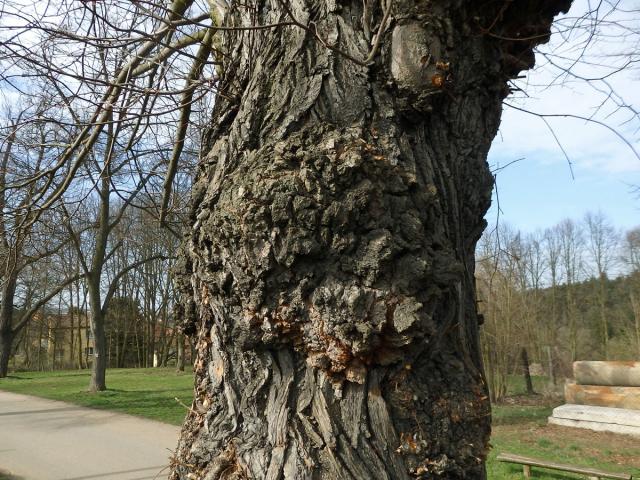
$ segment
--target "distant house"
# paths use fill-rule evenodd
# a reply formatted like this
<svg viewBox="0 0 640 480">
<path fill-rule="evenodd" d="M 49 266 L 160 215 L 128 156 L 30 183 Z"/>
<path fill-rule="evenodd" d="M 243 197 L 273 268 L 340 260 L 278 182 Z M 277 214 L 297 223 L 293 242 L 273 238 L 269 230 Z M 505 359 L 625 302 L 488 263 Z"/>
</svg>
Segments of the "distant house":
<svg viewBox="0 0 640 480">
<path fill-rule="evenodd" d="M 14 359 L 15 368 L 36 370 L 80 368 L 88 368 L 93 361 L 95 350 L 94 337 L 89 325 L 89 318 L 84 311 L 63 312 L 51 309 L 46 309 L 36 313 L 23 332 L 17 344 Z M 112 368 L 151 367 L 171 364 L 176 361 L 178 349 L 177 342 L 183 338 L 174 327 L 167 325 L 160 319 L 146 318 L 140 313 L 137 302 L 129 299 L 115 297 L 106 318 L 105 327 L 107 346 L 108 366 Z M 190 348 L 182 349 L 188 362 L 192 356 Z"/>
<path fill-rule="evenodd" d="M 15 356 L 15 361 L 17 365 L 30 369 L 39 369 L 82 368 L 90 362 L 94 347 L 93 340 L 88 324 L 88 320 L 83 312 L 61 312 L 46 309 L 37 312 L 24 330 L 23 335 L 17 345 Z"/>
</svg>

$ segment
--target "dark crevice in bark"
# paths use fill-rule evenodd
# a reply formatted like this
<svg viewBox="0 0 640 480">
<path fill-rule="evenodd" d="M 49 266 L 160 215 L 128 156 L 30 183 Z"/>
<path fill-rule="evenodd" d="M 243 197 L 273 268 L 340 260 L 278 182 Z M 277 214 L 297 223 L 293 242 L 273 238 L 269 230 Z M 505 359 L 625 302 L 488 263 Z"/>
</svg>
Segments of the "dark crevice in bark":
<svg viewBox="0 0 640 480">
<path fill-rule="evenodd" d="M 179 286 L 184 293 L 185 328 L 197 338 L 195 401 L 183 428 L 171 478 L 324 478 L 328 479 L 483 478 L 490 431 L 490 407 L 479 353 L 473 251 L 485 225 L 483 217 L 490 203 L 492 179 L 485 159 L 498 127 L 507 79 L 520 70 L 505 66 L 505 51 L 524 55 L 545 36 L 516 45 L 491 33 L 512 31 L 524 18 L 501 2 L 443 2 L 397 1 L 375 65 L 365 68 L 326 48 L 303 29 L 293 27 L 271 32 L 227 32 L 220 39 L 229 53 L 220 87 L 224 94 L 214 109 L 207 156 L 203 159 L 193 195 L 192 225 L 183 248 Z M 361 23 L 363 3 L 298 0 L 288 3 L 299 22 L 313 21 L 320 36 L 364 59 L 370 47 Z M 273 23 L 285 19 L 278 1 L 257 3 L 251 15 L 239 5 L 227 13 L 228 24 Z M 522 2 L 536 11 L 537 32 L 546 32 L 563 2 Z"/>
</svg>

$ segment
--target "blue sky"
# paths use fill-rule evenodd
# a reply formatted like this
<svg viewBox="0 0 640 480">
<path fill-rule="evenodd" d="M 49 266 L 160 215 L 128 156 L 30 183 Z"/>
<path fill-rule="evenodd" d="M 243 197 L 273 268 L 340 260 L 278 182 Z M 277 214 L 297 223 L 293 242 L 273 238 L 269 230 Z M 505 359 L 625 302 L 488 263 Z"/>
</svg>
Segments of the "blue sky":
<svg viewBox="0 0 640 480">
<path fill-rule="evenodd" d="M 567 216 L 578 220 L 588 211 L 603 211 L 617 227 L 627 229 L 640 225 L 640 198 L 632 189 L 632 185 L 640 186 L 640 117 L 633 113 L 634 109 L 640 110 L 640 68 L 627 68 L 601 81 L 597 80 L 587 83 L 570 76 L 559 76 L 563 71 L 550 63 L 548 58 L 538 55 L 539 67 L 517 83 L 525 92 L 508 99 L 505 103 L 542 114 L 567 114 L 593 118 L 611 128 L 573 118 L 547 118 L 549 126 L 541 118 L 505 106 L 502 125 L 489 154 L 489 162 L 494 170 L 522 158 L 497 173 L 497 184 L 501 210 L 500 219 L 524 231 L 550 227 Z M 572 70 L 577 76 L 593 78 L 615 71 L 617 67 L 627 62 L 630 54 L 638 55 L 638 34 L 626 35 L 629 25 L 638 29 L 639 19 L 629 19 L 627 14 L 602 11 L 601 39 L 589 45 L 590 56 Z M 559 37 L 540 50 L 558 55 L 550 59 L 555 63 L 558 57 L 573 59 L 582 52 L 581 43 L 587 35 L 578 29 L 565 43 Z M 566 18 L 567 24 L 587 9 L 587 0 L 576 2 Z M 490 224 L 496 221 L 497 205 L 495 193 L 493 205 L 486 218 Z M 605 100 L 611 90 L 620 98 L 605 103 L 601 109 L 595 108 Z M 565 155 L 551 132 L 551 127 L 572 163 L 573 177 Z M 618 135 L 623 136 L 631 146 L 627 145 Z M 619 103 L 630 107 L 619 108 Z"/>
<path fill-rule="evenodd" d="M 570 170 L 561 152 L 559 156 L 551 162 L 547 161 L 547 157 L 542 158 L 535 152 L 522 152 L 529 155 L 522 161 L 510 166 L 497 174 L 497 198 L 495 193 L 492 207 L 486 218 L 490 224 L 496 221 L 498 198 L 500 205 L 500 221 L 505 221 L 523 231 L 527 232 L 552 226 L 565 218 L 581 219 L 587 211 L 602 211 L 609 217 L 614 225 L 625 230 L 640 225 L 640 198 L 632 192 L 631 184 L 640 185 L 640 173 L 614 173 L 603 170 L 585 168 L 577 161 L 573 168 L 575 178 L 572 178 Z M 495 161 L 502 156 L 501 163 L 505 164 L 511 157 L 499 155 L 499 147 L 496 147 L 490 158 Z"/>
</svg>

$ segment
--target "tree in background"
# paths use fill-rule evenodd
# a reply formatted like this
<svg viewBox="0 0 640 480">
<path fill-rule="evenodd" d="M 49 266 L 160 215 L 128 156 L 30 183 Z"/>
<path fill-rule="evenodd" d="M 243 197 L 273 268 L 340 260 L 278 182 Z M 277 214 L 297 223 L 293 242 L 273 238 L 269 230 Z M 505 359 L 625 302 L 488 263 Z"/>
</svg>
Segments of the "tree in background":
<svg viewBox="0 0 640 480">
<path fill-rule="evenodd" d="M 631 287 L 629 293 L 629 299 L 632 304 L 634 335 L 636 341 L 637 351 L 640 356 L 640 226 L 626 233 L 623 252 L 623 261 L 632 271 L 632 277 Z"/>
<path fill-rule="evenodd" d="M 122 242 L 112 241 L 112 233 L 130 208 L 143 208 L 164 223 L 163 235 L 177 235 L 181 225 L 175 210 L 178 201 L 162 191 L 172 192 L 175 184 L 182 179 L 174 174 L 164 184 L 162 175 L 181 156 L 184 177 L 193 158 L 194 135 L 187 120 L 200 103 L 189 75 L 185 91 L 180 91 L 185 67 L 189 71 L 192 56 L 189 48 L 202 42 L 204 30 L 198 31 L 197 24 L 209 16 L 187 20 L 181 15 L 190 5 L 177 0 L 168 11 L 163 5 L 148 7 L 115 2 L 91 4 L 49 5 L 43 9 L 27 6 L 16 11 L 14 4 L 6 4 L 3 14 L 13 33 L 3 38 L 1 80 L 28 99 L 48 98 L 54 113 L 30 112 L 21 120 L 27 124 L 36 122 L 51 130 L 65 133 L 60 140 L 43 139 L 40 146 L 48 159 L 5 185 L 6 190 L 44 186 L 31 206 L 33 224 L 50 211 L 56 211 L 61 225 L 67 225 L 67 238 L 72 240 L 80 273 L 84 275 L 90 324 L 95 345 L 91 364 L 93 371 L 90 389 L 97 391 L 106 389 L 105 370 L 107 366 L 105 320 L 111 298 L 125 273 L 158 257 L 138 258 L 107 278 L 107 270 Z M 137 197 L 143 195 L 158 202 L 152 207 L 136 204 Z M 28 84 L 22 81 L 26 74 L 32 79 Z M 194 74 L 201 74 L 203 69 L 198 66 Z"/>
<path fill-rule="evenodd" d="M 609 332 L 610 328 L 606 305 L 608 300 L 606 286 L 608 275 L 618 256 L 616 248 L 619 244 L 617 232 L 602 213 L 587 213 L 584 220 L 587 239 L 587 252 L 590 258 L 591 271 L 596 280 L 597 288 L 595 292 L 599 308 L 602 340 L 604 355 L 604 359 L 609 359 Z"/>
<path fill-rule="evenodd" d="M 57 279 L 44 284 L 36 285 L 38 265 L 44 263 L 52 267 L 51 257 L 57 256 L 68 241 L 59 229 L 59 217 L 55 211 L 40 212 L 40 200 L 55 180 L 22 183 L 22 179 L 28 178 L 50 162 L 51 153 L 44 145 L 60 141 L 60 133 L 41 122 L 23 123 L 24 119 L 35 110 L 41 115 L 47 114 L 48 106 L 44 101 L 33 106 L 26 106 L 14 117 L 9 117 L 7 122 L 2 128 L 2 148 L 0 162 L 0 378 L 7 376 L 9 362 L 16 339 L 37 311 L 69 285 L 81 277 L 75 274 L 65 279 L 64 273 L 51 267 L 47 275 L 50 280 Z"/>
<path fill-rule="evenodd" d="M 483 337 L 483 352 L 492 399 L 498 400 L 506 394 L 507 377 L 520 371 L 522 346 L 527 348 L 528 356 L 535 362 L 544 365 L 552 383 L 555 375 L 571 375 L 570 364 L 575 359 L 603 359 L 630 360 L 637 357 L 638 329 L 636 294 L 638 286 L 638 263 L 634 261 L 636 255 L 635 240 L 637 228 L 627 232 L 624 243 L 608 218 L 601 213 L 588 213 L 581 221 L 565 220 L 545 232 L 525 235 L 505 225 L 498 230 L 487 230 L 479 244 L 477 276 L 481 310 L 485 318 Z"/>
</svg>

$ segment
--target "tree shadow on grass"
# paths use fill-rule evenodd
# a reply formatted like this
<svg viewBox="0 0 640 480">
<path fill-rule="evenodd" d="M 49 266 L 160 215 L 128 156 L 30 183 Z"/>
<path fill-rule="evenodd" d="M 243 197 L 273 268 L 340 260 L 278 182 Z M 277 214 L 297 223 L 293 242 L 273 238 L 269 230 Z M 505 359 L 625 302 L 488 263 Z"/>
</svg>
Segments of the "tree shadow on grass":
<svg viewBox="0 0 640 480">
<path fill-rule="evenodd" d="M 83 393 L 94 393 L 98 395 L 102 395 L 112 393 L 133 394 L 137 395 L 139 394 L 152 395 L 164 393 L 174 392 L 175 394 L 179 393 L 183 390 L 179 388 L 171 388 L 159 390 L 155 389 L 140 390 L 138 389 L 127 389 L 107 388 L 107 390 L 99 392 L 91 392 L 87 390 Z"/>
<path fill-rule="evenodd" d="M 35 414 L 46 414 L 63 412 L 68 411 L 80 411 L 81 407 L 72 406 L 74 407 L 56 408 L 46 409 L 32 410 L 14 411 L 4 412 L 0 413 L 0 416 L 30 415 Z"/>
<path fill-rule="evenodd" d="M 87 376 L 90 372 L 86 370 L 85 371 L 71 372 L 62 373 L 52 372 L 37 372 L 42 374 L 49 373 L 52 375 L 44 376 L 21 376 L 20 374 L 16 373 L 7 376 L 6 378 L 20 380 L 34 380 L 47 379 L 68 377 Z"/>
</svg>

